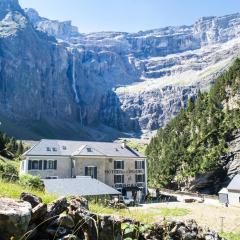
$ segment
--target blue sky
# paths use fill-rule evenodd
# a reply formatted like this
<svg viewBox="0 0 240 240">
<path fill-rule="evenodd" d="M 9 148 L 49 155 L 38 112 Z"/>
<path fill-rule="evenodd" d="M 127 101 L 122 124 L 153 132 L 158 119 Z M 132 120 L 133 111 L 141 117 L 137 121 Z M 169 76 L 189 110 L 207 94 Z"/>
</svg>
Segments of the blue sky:
<svg viewBox="0 0 240 240">
<path fill-rule="evenodd" d="M 19 0 L 22 7 L 31 7 L 37 9 L 40 15 L 51 19 L 66 20 L 72 20 L 73 24 L 79 27 L 79 32 L 109 31 L 107 30 L 135 32 L 142 30 L 152 29 L 170 25 L 189 25 L 202 16 L 219 16 L 232 13 L 240 12 L 240 0 Z"/>
</svg>

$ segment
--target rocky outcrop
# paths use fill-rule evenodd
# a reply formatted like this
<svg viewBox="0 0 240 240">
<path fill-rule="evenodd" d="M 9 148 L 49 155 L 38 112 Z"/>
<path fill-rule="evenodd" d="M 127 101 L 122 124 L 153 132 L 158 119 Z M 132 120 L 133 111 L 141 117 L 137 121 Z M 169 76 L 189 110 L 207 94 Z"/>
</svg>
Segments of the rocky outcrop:
<svg viewBox="0 0 240 240">
<path fill-rule="evenodd" d="M 191 26 L 168 27 L 149 31 L 135 33 L 115 32 L 105 32 L 86 34 L 82 34 L 69 22 L 52 21 L 42 17 L 33 9 L 21 10 L 17 0 L 2 0 L 0 4 L 0 93 L 0 115 L 3 129 L 18 137 L 38 138 L 42 137 L 81 138 L 96 138 L 96 134 L 89 136 L 91 131 L 102 124 L 112 127 L 122 132 L 131 132 L 140 134 L 144 131 L 152 131 L 163 126 L 186 105 L 187 99 L 191 96 L 195 96 L 198 89 L 207 89 L 212 82 L 230 63 L 239 50 L 240 34 L 238 30 L 240 23 L 240 15 L 236 14 L 220 17 L 202 18 Z M 106 128 L 101 127 L 100 131 Z"/>
<path fill-rule="evenodd" d="M 31 205 L 27 202 L 21 201 L 17 201 L 10 199 L 4 198 L 0 198 L 0 239 L 2 240 L 6 240 L 12 238 L 10 237 L 14 237 L 17 239 L 24 234 L 27 230 L 31 217 Z"/>
<path fill-rule="evenodd" d="M 47 206 L 48 211 L 41 211 L 42 214 L 37 216 L 34 209 L 43 209 L 43 203 L 39 203 L 36 207 L 32 209 L 32 218 L 31 215 L 31 205 L 27 202 L 19 202 L 7 199 L 1 199 L 1 211 L 0 220 L 5 219 L 0 225 L 1 233 L 0 239 L 6 240 L 15 236 L 15 239 L 22 239 L 35 240 L 40 239 L 51 240 L 53 239 L 60 240 L 64 239 L 69 240 L 97 240 L 132 239 L 144 240 L 145 239 L 163 239 L 168 238 L 174 240 L 186 239 L 197 240 L 221 240 L 217 233 L 207 228 L 203 228 L 197 225 L 195 221 L 189 220 L 184 222 L 178 221 L 168 221 L 164 219 L 160 223 L 151 225 L 145 225 L 131 219 L 102 215 L 98 215 L 89 211 L 87 207 L 87 202 L 84 198 L 78 197 L 73 197 L 69 199 L 63 198 L 59 199 Z M 12 223 L 16 223 L 16 219 L 21 216 L 21 220 L 12 227 Z M 13 215 L 14 208 L 14 221 L 9 216 L 9 211 Z M 32 196 L 27 199 L 32 199 L 36 197 Z M 30 225 L 28 224 L 31 217 Z"/>
</svg>

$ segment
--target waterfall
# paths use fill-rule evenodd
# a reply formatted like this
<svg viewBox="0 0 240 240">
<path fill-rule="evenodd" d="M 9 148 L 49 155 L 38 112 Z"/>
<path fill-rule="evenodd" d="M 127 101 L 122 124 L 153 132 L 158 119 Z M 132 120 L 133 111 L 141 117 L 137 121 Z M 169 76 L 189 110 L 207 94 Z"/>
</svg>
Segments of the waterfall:
<svg viewBox="0 0 240 240">
<path fill-rule="evenodd" d="M 75 99 L 76 103 L 79 103 L 80 101 L 77 93 L 76 84 L 76 70 L 75 59 L 75 55 L 72 49 L 72 65 L 73 63 L 72 68 L 72 88 L 75 95 Z"/>
<path fill-rule="evenodd" d="M 81 127 L 83 126 L 82 113 L 82 111 L 79 97 L 77 92 L 76 83 L 76 61 L 74 51 L 74 49 L 72 49 L 72 87 L 75 97 L 75 102 L 78 104 L 79 108 L 79 114 Z"/>
</svg>

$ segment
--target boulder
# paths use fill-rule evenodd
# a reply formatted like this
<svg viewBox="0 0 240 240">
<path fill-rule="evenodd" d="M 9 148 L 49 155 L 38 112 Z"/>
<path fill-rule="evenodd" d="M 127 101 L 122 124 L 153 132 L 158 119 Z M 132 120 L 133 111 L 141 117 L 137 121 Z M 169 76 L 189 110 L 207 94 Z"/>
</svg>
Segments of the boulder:
<svg viewBox="0 0 240 240">
<path fill-rule="evenodd" d="M 31 207 L 30 203 L 27 202 L 14 200 L 6 198 L 0 198 L 0 234 L 1 232 L 0 239 L 2 240 L 9 239 L 14 236 L 17 240 L 21 236 L 22 236 L 26 233 L 31 217 L 31 211 L 32 207 Z"/>
<path fill-rule="evenodd" d="M 73 218 L 69 215 L 65 214 L 61 214 L 57 220 L 57 225 L 62 227 L 67 228 L 69 229 L 74 228 L 74 224 L 75 226 Z"/>
<path fill-rule="evenodd" d="M 47 205 L 45 203 L 41 203 L 39 204 L 35 207 L 32 209 L 32 213 L 31 222 L 39 221 L 39 220 L 43 219 L 45 215 L 47 212 Z"/>
<path fill-rule="evenodd" d="M 39 197 L 35 195 L 24 192 L 22 194 L 21 192 L 20 199 L 21 200 L 26 201 L 30 203 L 32 207 L 33 208 L 37 206 L 38 204 L 42 203 L 42 199 Z"/>
<path fill-rule="evenodd" d="M 47 213 L 46 217 L 49 218 L 56 216 L 56 217 L 65 211 L 67 211 L 69 205 L 66 198 L 65 197 L 61 197 L 63 198 L 60 198 L 48 205 L 47 209 Z"/>
</svg>

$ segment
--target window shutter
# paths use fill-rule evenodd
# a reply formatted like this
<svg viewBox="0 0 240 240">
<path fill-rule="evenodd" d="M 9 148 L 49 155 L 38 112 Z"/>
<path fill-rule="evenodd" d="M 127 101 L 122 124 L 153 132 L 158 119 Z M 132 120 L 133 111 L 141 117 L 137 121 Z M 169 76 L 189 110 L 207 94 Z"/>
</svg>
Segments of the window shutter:
<svg viewBox="0 0 240 240">
<path fill-rule="evenodd" d="M 44 160 L 44 170 L 48 169 L 47 168 L 47 160 Z"/>
<path fill-rule="evenodd" d="M 54 160 L 54 168 L 56 171 L 57 167 L 57 160 Z"/>
<path fill-rule="evenodd" d="M 142 168 L 145 169 L 145 161 L 143 160 L 142 164 Z"/>
<path fill-rule="evenodd" d="M 94 178 L 97 179 L 97 167 L 94 167 Z"/>
<path fill-rule="evenodd" d="M 28 160 L 28 170 L 31 170 L 32 168 L 32 161 L 30 160 Z"/>
<path fill-rule="evenodd" d="M 85 167 L 85 176 L 88 176 L 88 167 Z"/>
<path fill-rule="evenodd" d="M 40 160 L 39 163 L 39 170 L 42 170 L 42 162 L 44 161 Z"/>
<path fill-rule="evenodd" d="M 137 175 L 135 175 L 135 183 L 137 183 Z"/>
<path fill-rule="evenodd" d="M 137 169 L 137 161 L 135 161 L 135 169 Z"/>
<path fill-rule="evenodd" d="M 122 161 L 122 169 L 124 169 L 124 161 Z"/>
<path fill-rule="evenodd" d="M 114 169 L 117 169 L 116 163 L 118 162 L 114 161 Z"/>
<path fill-rule="evenodd" d="M 143 174 L 143 182 L 145 182 L 145 174 Z"/>
<path fill-rule="evenodd" d="M 123 174 L 122 177 L 122 183 L 125 183 L 124 176 Z"/>
</svg>

